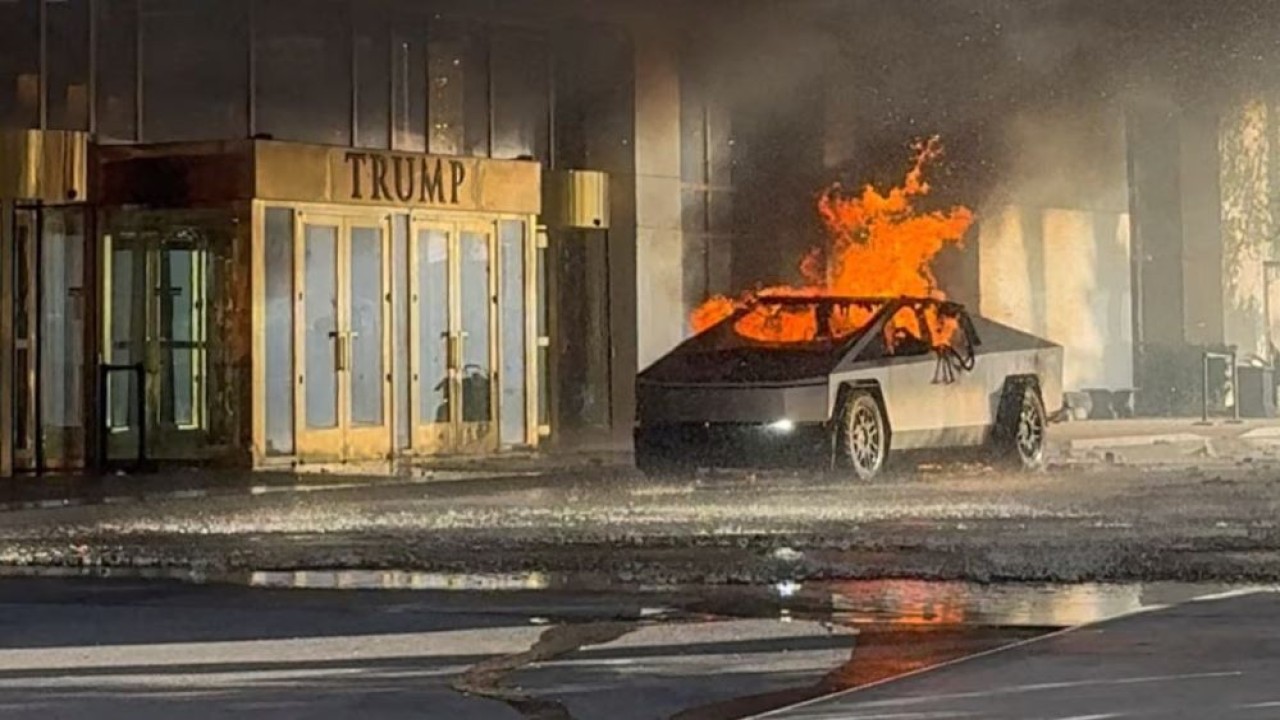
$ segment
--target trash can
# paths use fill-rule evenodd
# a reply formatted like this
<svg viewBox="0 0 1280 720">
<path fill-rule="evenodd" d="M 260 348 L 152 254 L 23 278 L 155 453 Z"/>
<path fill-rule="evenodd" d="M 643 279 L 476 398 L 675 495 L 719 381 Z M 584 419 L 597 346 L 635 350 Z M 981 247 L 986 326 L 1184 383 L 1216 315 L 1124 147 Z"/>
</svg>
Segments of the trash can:
<svg viewBox="0 0 1280 720">
<path fill-rule="evenodd" d="M 1246 365 L 1240 365 L 1237 369 L 1238 395 L 1241 417 L 1250 418 L 1273 418 L 1277 416 L 1276 407 L 1275 370 L 1271 368 Z"/>
</svg>

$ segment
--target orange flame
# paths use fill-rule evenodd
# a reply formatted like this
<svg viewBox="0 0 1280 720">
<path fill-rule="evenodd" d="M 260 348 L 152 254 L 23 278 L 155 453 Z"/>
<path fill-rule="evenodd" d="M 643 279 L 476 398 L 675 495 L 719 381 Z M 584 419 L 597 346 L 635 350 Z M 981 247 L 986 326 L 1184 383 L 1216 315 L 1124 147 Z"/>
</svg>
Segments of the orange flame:
<svg viewBox="0 0 1280 720">
<path fill-rule="evenodd" d="M 925 167 L 942 156 L 942 146 L 938 137 L 914 144 L 914 163 L 901 185 L 882 193 L 869 183 L 856 195 L 846 194 L 839 184 L 832 186 L 819 199 L 817 209 L 827 233 L 826 244 L 809 252 L 798 267 L 808 286 L 775 286 L 748 293 L 737 301 L 724 296 L 712 297 L 691 313 L 692 330 L 699 333 L 721 322 L 760 295 L 786 295 L 865 297 L 919 297 L 944 298 L 930 264 L 946 245 L 960 245 L 975 216 L 968 208 L 957 206 L 944 211 L 920 212 L 913 205 L 932 190 L 925 178 Z M 814 339 L 818 327 L 813 308 L 802 306 L 783 308 L 758 306 L 735 323 L 735 330 L 742 336 L 768 342 L 794 342 Z M 868 311 L 851 308 L 831 320 L 836 336 L 858 329 L 868 318 Z M 930 317 L 935 344 L 944 343 L 954 329 L 953 323 Z M 918 323 L 895 320 L 894 325 L 920 338 Z"/>
</svg>

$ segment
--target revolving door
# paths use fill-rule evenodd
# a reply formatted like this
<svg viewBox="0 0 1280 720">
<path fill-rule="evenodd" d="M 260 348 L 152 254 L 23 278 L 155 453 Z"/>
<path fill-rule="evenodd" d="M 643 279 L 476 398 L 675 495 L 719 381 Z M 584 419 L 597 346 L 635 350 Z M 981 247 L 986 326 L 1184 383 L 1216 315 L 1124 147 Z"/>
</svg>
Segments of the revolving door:
<svg viewBox="0 0 1280 720">
<path fill-rule="evenodd" d="M 90 379 L 86 351 L 91 325 L 86 293 L 90 280 L 86 258 L 87 209 L 80 205 L 56 206 L 14 203 L 11 215 L 4 282 L 0 286 L 9 298 L 2 321 L 8 325 L 8 377 L 4 379 L 10 389 L 11 422 L 8 431 L 13 471 L 23 472 L 82 468 L 86 459 Z"/>
</svg>

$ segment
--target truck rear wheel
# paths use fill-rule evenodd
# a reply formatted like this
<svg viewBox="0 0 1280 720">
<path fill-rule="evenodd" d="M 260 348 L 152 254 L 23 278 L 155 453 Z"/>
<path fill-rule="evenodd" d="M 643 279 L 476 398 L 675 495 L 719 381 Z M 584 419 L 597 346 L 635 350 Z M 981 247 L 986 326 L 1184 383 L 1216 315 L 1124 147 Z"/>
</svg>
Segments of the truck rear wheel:
<svg viewBox="0 0 1280 720">
<path fill-rule="evenodd" d="M 1001 399 L 993 441 L 995 458 L 998 464 L 1008 468 L 1032 471 L 1040 469 L 1044 466 L 1045 440 L 1048 418 L 1037 385 L 1029 381 L 1013 381 L 1008 384 Z"/>
</svg>

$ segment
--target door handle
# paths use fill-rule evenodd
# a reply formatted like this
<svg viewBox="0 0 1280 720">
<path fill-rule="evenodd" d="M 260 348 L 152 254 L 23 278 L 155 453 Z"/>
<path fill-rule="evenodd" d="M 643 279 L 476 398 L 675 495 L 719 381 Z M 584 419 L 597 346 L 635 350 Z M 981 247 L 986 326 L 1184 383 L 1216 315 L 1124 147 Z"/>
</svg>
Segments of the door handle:
<svg viewBox="0 0 1280 720">
<path fill-rule="evenodd" d="M 459 370 L 459 356 L 460 338 L 455 334 L 450 333 L 446 337 L 446 361 L 448 369 L 448 373 L 451 378 L 457 377 Z"/>
<path fill-rule="evenodd" d="M 335 364 L 335 370 L 341 372 L 347 370 L 346 346 L 347 346 L 345 334 L 337 331 L 330 331 L 328 335 L 334 342 Z"/>
</svg>

